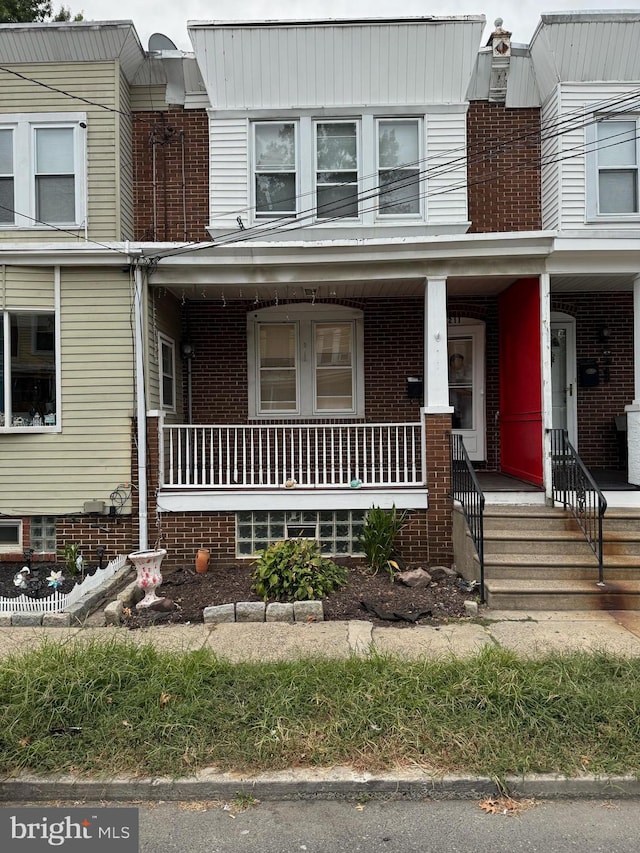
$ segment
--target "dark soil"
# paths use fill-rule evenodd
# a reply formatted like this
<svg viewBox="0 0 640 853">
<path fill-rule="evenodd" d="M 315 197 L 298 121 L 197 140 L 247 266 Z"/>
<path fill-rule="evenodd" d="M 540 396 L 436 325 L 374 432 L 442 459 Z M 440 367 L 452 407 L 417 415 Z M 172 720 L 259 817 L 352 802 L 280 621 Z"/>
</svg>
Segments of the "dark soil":
<svg viewBox="0 0 640 853">
<path fill-rule="evenodd" d="M 25 563 L 0 563 L 0 596 L 10 598 L 25 595 L 32 598 L 45 598 L 57 590 L 50 586 L 47 579 L 52 571 L 62 571 L 62 583 L 56 588 L 59 593 L 66 593 L 72 590 L 76 583 L 81 580 L 80 575 L 71 576 L 67 571 L 65 564 L 43 563 L 32 563 L 26 582 L 26 588 L 17 587 L 14 581 L 14 577 L 24 567 Z M 89 567 L 86 572 L 92 573 L 96 567 Z"/>
<path fill-rule="evenodd" d="M 413 624 L 439 624 L 452 618 L 465 617 L 464 601 L 473 597 L 460 578 L 447 576 L 440 570 L 434 571 L 434 580 L 429 586 L 419 589 L 408 587 L 397 581 L 392 582 L 386 574 L 373 575 L 362 566 L 350 566 L 348 585 L 323 600 L 325 620 L 368 620 L 377 625 L 404 627 Z M 125 614 L 125 625 L 132 629 L 152 624 L 203 622 L 203 610 L 206 606 L 260 600 L 251 589 L 251 564 L 243 564 L 223 568 L 213 568 L 203 575 L 190 568 L 165 573 L 163 585 L 157 590 L 157 595 L 171 599 L 177 608 L 167 614 L 147 610 Z"/>
</svg>

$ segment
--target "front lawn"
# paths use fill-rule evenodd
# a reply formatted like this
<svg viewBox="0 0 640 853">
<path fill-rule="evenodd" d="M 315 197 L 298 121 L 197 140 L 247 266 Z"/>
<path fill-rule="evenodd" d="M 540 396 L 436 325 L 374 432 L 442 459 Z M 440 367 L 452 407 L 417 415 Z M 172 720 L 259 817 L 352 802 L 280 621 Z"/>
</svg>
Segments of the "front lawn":
<svg viewBox="0 0 640 853">
<path fill-rule="evenodd" d="M 489 647 L 474 658 L 409 661 L 377 656 L 344 660 L 308 659 L 290 662 L 232 664 L 216 658 L 209 650 L 172 654 L 115 640 L 63 645 L 50 643 L 0 662 L 0 765 L 5 774 L 67 772 L 93 774 L 186 775 L 206 766 L 240 771 L 343 764 L 371 770 L 411 764 L 436 772 L 464 772 L 496 777 L 532 772 L 638 774 L 640 767 L 640 661 L 595 654 L 573 654 L 526 661 L 504 650 Z"/>
</svg>

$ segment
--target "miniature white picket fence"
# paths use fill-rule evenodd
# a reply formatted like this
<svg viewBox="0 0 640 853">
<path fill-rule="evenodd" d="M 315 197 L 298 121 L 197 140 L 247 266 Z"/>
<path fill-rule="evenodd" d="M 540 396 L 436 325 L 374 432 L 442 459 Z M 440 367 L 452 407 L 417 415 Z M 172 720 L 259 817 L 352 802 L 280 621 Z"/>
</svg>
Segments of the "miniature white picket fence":
<svg viewBox="0 0 640 853">
<path fill-rule="evenodd" d="M 56 590 L 50 595 L 44 598 L 33 598 L 23 594 L 13 598 L 0 596 L 0 613 L 33 612 L 51 613 L 64 611 L 81 598 L 115 576 L 127 563 L 127 555 L 120 555 L 113 560 L 103 569 L 97 568 L 93 574 L 87 574 L 82 582 L 78 583 L 67 593 L 60 593 Z"/>
</svg>

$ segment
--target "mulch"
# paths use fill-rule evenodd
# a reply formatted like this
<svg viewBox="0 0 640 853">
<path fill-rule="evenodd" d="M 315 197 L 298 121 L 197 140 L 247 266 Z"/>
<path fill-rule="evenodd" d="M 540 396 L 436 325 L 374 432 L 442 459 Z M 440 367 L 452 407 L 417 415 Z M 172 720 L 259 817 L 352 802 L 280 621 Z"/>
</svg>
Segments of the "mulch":
<svg viewBox="0 0 640 853">
<path fill-rule="evenodd" d="M 347 585 L 323 600 L 325 620 L 366 620 L 380 626 L 406 627 L 413 624 L 437 624 L 465 616 L 464 601 L 473 597 L 459 577 L 444 576 L 439 570 L 430 586 L 419 589 L 408 587 L 397 581 L 392 582 L 387 574 L 373 574 L 361 565 L 348 565 L 349 579 Z M 222 567 L 213 567 L 206 573 L 198 575 L 192 567 L 180 568 L 172 572 L 163 572 L 163 582 L 156 595 L 171 599 L 177 607 L 172 612 L 162 613 L 146 610 L 139 612 L 133 608 L 125 616 L 124 624 L 132 629 L 154 624 L 203 622 L 203 609 L 207 606 L 261 600 L 251 589 L 251 563 L 244 563 Z"/>
</svg>

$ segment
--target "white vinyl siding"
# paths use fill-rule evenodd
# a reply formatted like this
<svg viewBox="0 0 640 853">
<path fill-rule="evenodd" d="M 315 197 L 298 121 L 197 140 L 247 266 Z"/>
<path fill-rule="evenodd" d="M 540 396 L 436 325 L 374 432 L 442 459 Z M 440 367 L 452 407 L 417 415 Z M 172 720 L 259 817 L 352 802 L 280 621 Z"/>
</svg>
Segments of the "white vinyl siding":
<svg viewBox="0 0 640 853">
<path fill-rule="evenodd" d="M 628 97 L 628 104 L 638 105 L 638 99 L 632 96 L 638 90 L 632 84 L 612 83 L 568 83 L 559 85 L 557 101 L 545 105 L 543 116 L 543 149 L 546 161 L 542 171 L 543 181 L 544 227 L 552 227 L 554 172 L 558 175 L 559 214 L 554 218 L 562 230 L 588 230 L 620 226 L 621 220 L 637 225 L 638 214 L 630 215 L 626 220 L 624 215 L 609 217 L 597 214 L 597 159 L 593 153 L 596 149 L 594 120 L 603 113 L 624 119 L 625 115 L 616 104 Z M 545 142 L 545 136 L 554 137 L 554 125 L 562 120 L 568 131 L 557 136 L 557 141 Z"/>
<path fill-rule="evenodd" d="M 116 268 L 112 271 L 79 268 L 61 270 L 60 299 L 61 431 L 54 433 L 0 435 L 0 469 L 11 486 L 11 491 L 0 490 L 0 513 L 50 515 L 79 512 L 85 500 L 104 500 L 108 506 L 110 493 L 121 483 L 131 481 L 131 417 L 134 405 L 133 352 L 129 279 Z M 5 280 L 12 281 L 7 290 L 15 293 L 13 268 L 7 268 Z"/>
<path fill-rule="evenodd" d="M 250 178 L 249 167 L 249 125 L 246 119 L 212 119 L 209 124 L 210 134 L 210 198 L 211 224 L 218 228 L 238 228 L 236 218 L 239 214 L 245 221 L 248 215 Z"/>
<path fill-rule="evenodd" d="M 541 179 L 542 228 L 551 230 L 561 228 L 560 192 L 561 168 L 560 154 L 562 143 L 562 137 L 552 131 L 557 119 L 559 97 L 560 93 L 557 88 L 542 110 L 542 125 L 541 154 L 542 158 Z M 551 128 L 545 132 L 546 127 Z"/>
<path fill-rule="evenodd" d="M 0 104 L 0 125 L 5 114 L 39 114 L 46 121 L 47 114 L 86 113 L 86 132 L 87 165 L 86 186 L 88 235 L 90 239 L 103 240 L 120 239 L 119 199 L 116 186 L 119 179 L 119 139 L 116 130 L 119 121 L 117 91 L 120 84 L 117 62 L 78 62 L 74 63 L 43 63 L 16 66 L 16 70 L 25 78 L 33 78 L 45 85 L 40 85 L 7 73 L 2 77 L 2 98 Z M 31 227 L 26 229 L 0 230 L 0 240 L 51 240 L 51 230 Z M 56 231 L 55 240 L 72 241 L 76 239 L 75 235 Z M 95 102 L 98 106 L 91 106 L 62 92 Z M 83 222 L 75 231 L 82 233 L 85 227 Z"/>
<path fill-rule="evenodd" d="M 425 214 L 429 224 L 454 224 L 466 221 L 468 217 L 467 200 L 467 176 L 464 158 L 466 154 L 466 113 L 450 112 L 428 114 L 425 119 L 425 159 L 422 165 L 424 175 L 423 192 L 426 192 Z"/>
</svg>

